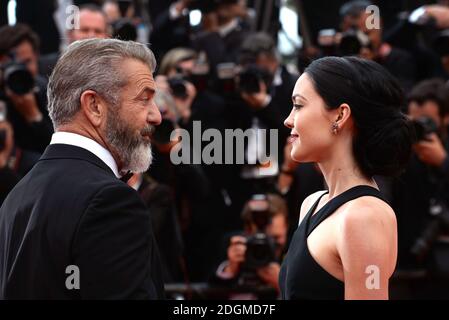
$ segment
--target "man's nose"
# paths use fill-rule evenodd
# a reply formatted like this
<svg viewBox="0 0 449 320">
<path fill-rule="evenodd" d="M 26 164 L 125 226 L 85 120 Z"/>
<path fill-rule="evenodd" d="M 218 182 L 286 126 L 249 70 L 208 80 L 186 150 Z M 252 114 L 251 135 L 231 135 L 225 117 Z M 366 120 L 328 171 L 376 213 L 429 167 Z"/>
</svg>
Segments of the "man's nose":
<svg viewBox="0 0 449 320">
<path fill-rule="evenodd" d="M 155 103 L 153 103 L 149 113 L 148 116 L 148 122 L 151 124 L 156 126 L 160 124 L 162 120 L 162 117 L 160 112 L 159 109 Z"/>
</svg>

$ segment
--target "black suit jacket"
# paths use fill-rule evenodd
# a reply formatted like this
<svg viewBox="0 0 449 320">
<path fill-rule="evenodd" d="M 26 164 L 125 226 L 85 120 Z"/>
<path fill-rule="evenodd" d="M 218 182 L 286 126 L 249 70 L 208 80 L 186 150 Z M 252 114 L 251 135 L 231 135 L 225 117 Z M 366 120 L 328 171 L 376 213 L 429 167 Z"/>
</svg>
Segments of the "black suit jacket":
<svg viewBox="0 0 449 320">
<path fill-rule="evenodd" d="M 148 210 L 135 191 L 123 182 L 117 179 L 109 167 L 93 154 L 82 148 L 61 144 L 55 144 L 49 146 L 34 168 L 20 181 L 7 197 L 0 210 L 0 299 L 154 299 L 163 297 L 163 288 L 159 256 L 154 239 Z M 67 290 L 66 281 L 74 272 L 66 273 L 66 269 L 70 264 L 79 267 L 80 289 Z"/>
</svg>

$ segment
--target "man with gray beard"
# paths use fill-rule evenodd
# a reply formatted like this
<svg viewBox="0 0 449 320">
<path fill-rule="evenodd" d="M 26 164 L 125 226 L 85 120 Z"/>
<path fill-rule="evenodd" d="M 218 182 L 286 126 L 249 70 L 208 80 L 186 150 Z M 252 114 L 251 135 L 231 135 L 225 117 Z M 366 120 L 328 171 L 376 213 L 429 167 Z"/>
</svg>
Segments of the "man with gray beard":
<svg viewBox="0 0 449 320">
<path fill-rule="evenodd" d="M 145 46 L 137 43 L 108 39 L 89 39 L 71 44 L 58 62 L 50 78 L 48 88 L 48 107 L 55 131 L 50 144 L 37 164 L 13 189 L 0 209 L 0 299 L 155 299 L 164 297 L 159 257 L 147 209 L 137 193 L 120 179 L 127 171 L 142 172 L 147 171 L 152 159 L 150 139 L 155 126 L 160 124 L 161 116 L 154 102 L 155 84 L 152 74 L 156 65 L 153 53 Z"/>
</svg>

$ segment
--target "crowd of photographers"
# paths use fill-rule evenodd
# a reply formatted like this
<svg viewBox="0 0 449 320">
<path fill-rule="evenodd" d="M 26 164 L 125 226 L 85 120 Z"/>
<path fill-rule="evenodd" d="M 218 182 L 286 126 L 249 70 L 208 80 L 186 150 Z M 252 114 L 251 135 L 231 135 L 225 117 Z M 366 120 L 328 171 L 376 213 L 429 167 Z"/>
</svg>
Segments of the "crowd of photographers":
<svg viewBox="0 0 449 320">
<path fill-rule="evenodd" d="M 449 241 L 444 237 L 449 228 L 449 136 L 449 1 L 415 1 L 416 5 L 396 11 L 397 17 L 385 30 L 382 15 L 378 27 L 370 28 L 368 6 L 378 2 L 360 1 L 340 2 L 339 24 L 311 35 L 302 30 L 303 45 L 293 60 L 282 57 L 277 48 L 279 2 L 273 2 L 273 13 L 260 33 L 260 1 L 229 0 L 127 1 L 44 1 L 45 5 L 35 8 L 31 1 L 16 1 L 17 25 L 7 25 L 4 0 L 0 8 L 0 82 L 0 205 L 13 187 L 34 165 L 50 141 L 53 130 L 46 108 L 46 82 L 61 53 L 68 44 L 81 39 L 111 37 L 148 43 L 159 61 L 155 77 L 158 89 L 155 99 L 163 119 L 153 136 L 154 161 L 149 171 L 132 177 L 127 183 L 139 192 L 150 210 L 164 268 L 164 283 L 208 282 L 213 287 L 226 288 L 224 298 L 257 297 L 257 288 L 266 287 L 271 289 L 270 297 L 277 297 L 279 268 L 292 234 L 297 225 L 300 205 L 306 196 L 326 186 L 317 165 L 294 163 L 290 157 L 289 130 L 282 125 L 291 108 L 291 95 L 296 79 L 308 62 L 325 55 L 356 55 L 377 61 L 399 79 L 407 98 L 402 107 L 414 121 L 417 135 L 413 156 L 406 171 L 399 177 L 392 180 L 376 177 L 381 190 L 390 201 L 398 217 L 399 243 L 398 278 L 413 280 L 418 271 L 424 271 L 429 291 L 402 285 L 396 297 L 449 297 L 449 289 L 435 289 L 449 274 Z M 193 136 L 197 122 L 201 124 L 201 130 L 216 129 L 224 135 L 226 129 L 277 129 L 277 152 L 270 154 L 268 163 L 251 162 L 249 158 L 255 151 L 268 150 L 271 143 L 249 138 L 245 146 L 245 163 L 231 165 L 188 162 L 175 165 L 169 155 L 180 146 L 170 135 L 182 128 Z M 64 8 L 72 4 L 79 6 L 79 27 L 74 29 L 65 23 Z M 191 26 L 189 12 L 201 10 L 201 24 Z M 48 18 L 45 23 L 36 21 L 30 11 Z M 301 17 L 308 16 L 303 7 L 299 11 Z"/>
</svg>

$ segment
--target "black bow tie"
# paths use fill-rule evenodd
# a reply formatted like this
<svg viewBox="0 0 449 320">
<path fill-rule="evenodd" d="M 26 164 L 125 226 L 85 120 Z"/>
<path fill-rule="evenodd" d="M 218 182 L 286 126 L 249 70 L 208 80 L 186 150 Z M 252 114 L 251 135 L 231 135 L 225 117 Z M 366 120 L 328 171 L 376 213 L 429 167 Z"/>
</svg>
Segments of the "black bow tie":
<svg viewBox="0 0 449 320">
<path fill-rule="evenodd" d="M 119 179 L 122 181 L 126 183 L 127 183 L 129 179 L 133 176 L 133 172 L 129 170 Z"/>
</svg>

